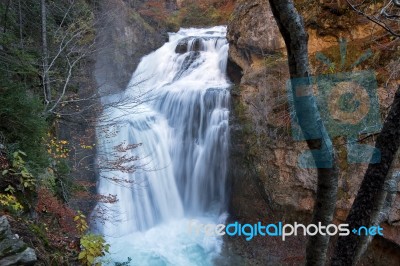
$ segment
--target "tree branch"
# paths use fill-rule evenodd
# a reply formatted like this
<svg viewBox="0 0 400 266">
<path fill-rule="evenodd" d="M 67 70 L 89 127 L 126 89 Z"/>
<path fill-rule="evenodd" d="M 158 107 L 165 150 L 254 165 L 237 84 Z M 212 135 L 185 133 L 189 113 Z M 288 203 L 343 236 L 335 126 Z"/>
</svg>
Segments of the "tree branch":
<svg viewBox="0 0 400 266">
<path fill-rule="evenodd" d="M 382 28 L 387 31 L 394 36 L 399 37 L 400 37 L 400 33 L 398 33 L 393 30 L 387 24 L 381 20 L 380 20 L 374 16 L 371 16 L 362 11 L 355 6 L 348 0 L 346 0 L 346 1 L 351 8 L 358 14 L 363 16 L 372 22 L 376 24 Z M 395 1 L 392 2 L 397 6 Z M 396 1 L 399 2 L 400 0 Z"/>
</svg>

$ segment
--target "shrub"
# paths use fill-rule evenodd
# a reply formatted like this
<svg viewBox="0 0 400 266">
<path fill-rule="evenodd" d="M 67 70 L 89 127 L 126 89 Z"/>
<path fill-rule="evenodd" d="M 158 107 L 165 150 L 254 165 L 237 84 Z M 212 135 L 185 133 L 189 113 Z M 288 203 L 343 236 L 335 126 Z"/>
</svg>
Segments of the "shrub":
<svg viewBox="0 0 400 266">
<path fill-rule="evenodd" d="M 22 211 L 23 210 L 23 206 L 20 204 L 15 196 L 7 194 L 0 194 L 0 210 L 9 212 L 14 213 L 18 213 Z"/>
<path fill-rule="evenodd" d="M 81 247 L 81 251 L 79 254 L 78 259 L 85 265 L 90 266 L 94 264 L 95 265 L 101 265 L 101 262 L 97 262 L 95 263 L 96 258 L 104 256 L 105 254 L 109 252 L 109 249 L 110 245 L 106 243 L 106 242 L 103 236 L 90 233 L 88 233 L 82 237 L 80 241 Z"/>
</svg>

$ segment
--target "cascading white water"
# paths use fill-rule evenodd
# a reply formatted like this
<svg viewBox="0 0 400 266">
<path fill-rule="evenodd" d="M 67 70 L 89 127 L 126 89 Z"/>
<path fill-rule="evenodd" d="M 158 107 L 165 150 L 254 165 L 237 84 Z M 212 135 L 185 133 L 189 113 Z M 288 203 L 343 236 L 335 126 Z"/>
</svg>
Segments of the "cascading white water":
<svg viewBox="0 0 400 266">
<path fill-rule="evenodd" d="M 97 223 L 95 228 L 103 234 L 111 245 L 111 256 L 114 261 L 126 261 L 127 257 L 132 257 L 132 265 L 211 265 L 213 257 L 220 251 L 221 239 L 200 234 L 190 234 L 187 225 L 189 220 L 196 219 L 205 223 L 215 223 L 222 217 L 226 207 L 226 185 L 229 133 L 228 121 L 229 115 L 229 84 L 226 75 L 228 44 L 225 38 L 227 27 L 221 26 L 207 29 L 182 29 L 177 33 L 171 33 L 169 42 L 153 53 L 143 58 L 132 78 L 127 89 L 119 95 L 104 99 L 105 108 L 98 132 L 98 149 L 100 170 L 99 195 L 117 195 L 118 202 L 111 204 L 98 203 L 97 211 L 106 209 L 112 217 L 103 223 Z M 142 144 L 135 149 L 126 149 L 128 144 Z M 129 166 L 139 166 L 133 172 Z M 137 155 L 141 159 L 132 161 Z"/>
</svg>

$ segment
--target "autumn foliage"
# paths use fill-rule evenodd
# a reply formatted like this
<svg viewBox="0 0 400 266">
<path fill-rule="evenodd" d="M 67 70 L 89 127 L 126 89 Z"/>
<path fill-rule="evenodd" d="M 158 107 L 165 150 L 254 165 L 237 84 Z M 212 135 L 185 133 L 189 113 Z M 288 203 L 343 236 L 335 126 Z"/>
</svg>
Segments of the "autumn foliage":
<svg viewBox="0 0 400 266">
<path fill-rule="evenodd" d="M 54 224 L 53 227 L 60 228 L 60 233 L 67 234 L 71 236 L 77 236 L 76 226 L 74 220 L 75 215 L 76 217 L 76 212 L 60 201 L 51 191 L 44 187 L 38 188 L 38 199 L 37 204 L 35 209 L 39 214 L 40 219 L 48 224 Z"/>
<path fill-rule="evenodd" d="M 157 21 L 166 21 L 169 15 L 168 11 L 167 10 L 166 5 L 164 1 L 151 0 L 146 2 L 144 6 L 139 10 L 139 13 L 144 16 L 152 18 L 152 20 Z"/>
</svg>

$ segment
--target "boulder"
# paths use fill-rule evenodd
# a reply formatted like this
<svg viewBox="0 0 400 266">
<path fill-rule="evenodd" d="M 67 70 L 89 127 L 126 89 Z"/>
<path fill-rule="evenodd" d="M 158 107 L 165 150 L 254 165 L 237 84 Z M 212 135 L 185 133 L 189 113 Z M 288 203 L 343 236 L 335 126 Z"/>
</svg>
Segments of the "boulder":
<svg viewBox="0 0 400 266">
<path fill-rule="evenodd" d="M 0 266 L 23 265 L 34 265 L 37 260 L 36 254 L 34 250 L 26 245 L 18 236 L 12 233 L 9 223 L 6 217 L 3 215 L 0 219 Z"/>
</svg>

